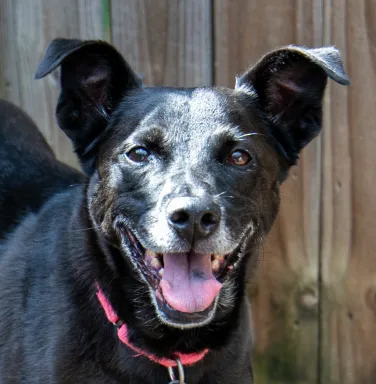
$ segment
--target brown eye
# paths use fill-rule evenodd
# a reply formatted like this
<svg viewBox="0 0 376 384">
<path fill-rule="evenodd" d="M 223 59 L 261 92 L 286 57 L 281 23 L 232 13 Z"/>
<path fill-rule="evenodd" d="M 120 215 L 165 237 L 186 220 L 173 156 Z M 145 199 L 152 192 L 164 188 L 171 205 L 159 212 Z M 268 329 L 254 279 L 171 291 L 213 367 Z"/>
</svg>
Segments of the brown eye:
<svg viewBox="0 0 376 384">
<path fill-rule="evenodd" d="M 126 155 L 130 160 L 136 163 L 143 163 L 148 161 L 150 154 L 150 153 L 146 148 L 142 147 L 137 147 L 132 149 L 126 154 Z"/>
<path fill-rule="evenodd" d="M 228 163 L 232 165 L 239 166 L 244 166 L 248 164 L 251 160 L 252 159 L 249 153 L 243 150 L 235 150 L 229 155 L 228 159 Z"/>
</svg>

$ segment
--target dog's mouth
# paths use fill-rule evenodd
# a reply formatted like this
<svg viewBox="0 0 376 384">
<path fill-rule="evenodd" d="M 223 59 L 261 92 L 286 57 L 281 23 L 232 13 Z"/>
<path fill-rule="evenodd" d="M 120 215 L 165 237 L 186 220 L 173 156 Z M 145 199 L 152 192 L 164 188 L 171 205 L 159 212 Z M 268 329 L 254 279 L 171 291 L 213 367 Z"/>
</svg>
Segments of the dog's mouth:
<svg viewBox="0 0 376 384">
<path fill-rule="evenodd" d="M 130 246 L 132 260 L 140 271 L 147 282 L 154 292 L 158 307 L 170 318 L 181 319 L 189 314 L 190 319 L 207 318 L 214 306 L 216 299 L 224 281 L 233 268 L 234 260 L 234 253 L 226 255 L 208 254 L 192 252 L 184 253 L 156 253 L 149 249 L 145 249 L 135 235 L 128 228 L 123 231 Z"/>
</svg>

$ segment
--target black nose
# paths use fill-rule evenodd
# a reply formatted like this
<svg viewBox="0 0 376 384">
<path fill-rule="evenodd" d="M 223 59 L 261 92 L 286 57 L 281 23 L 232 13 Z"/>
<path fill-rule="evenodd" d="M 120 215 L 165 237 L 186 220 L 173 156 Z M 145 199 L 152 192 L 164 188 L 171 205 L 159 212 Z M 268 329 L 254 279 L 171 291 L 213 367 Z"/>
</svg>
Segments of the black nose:
<svg viewBox="0 0 376 384">
<path fill-rule="evenodd" d="M 208 198 L 190 197 L 178 197 L 173 199 L 172 199 L 167 208 L 167 213 L 169 225 L 175 229 L 180 235 L 184 236 L 187 240 L 191 240 L 193 236 L 198 237 L 207 237 L 213 233 L 218 228 L 221 217 L 221 212 L 219 207 L 215 202 Z"/>
</svg>

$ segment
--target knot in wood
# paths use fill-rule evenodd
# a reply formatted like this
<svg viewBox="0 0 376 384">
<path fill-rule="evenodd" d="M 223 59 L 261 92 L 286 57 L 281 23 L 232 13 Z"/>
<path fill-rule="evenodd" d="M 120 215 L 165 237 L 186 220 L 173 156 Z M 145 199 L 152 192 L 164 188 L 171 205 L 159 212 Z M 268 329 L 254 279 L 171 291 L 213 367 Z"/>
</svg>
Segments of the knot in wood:
<svg viewBox="0 0 376 384">
<path fill-rule="evenodd" d="M 319 303 L 317 289 L 316 287 L 308 286 L 309 287 L 304 287 L 300 292 L 298 298 L 298 306 L 304 311 L 311 313 L 313 312 L 316 313 L 318 306 L 318 301 Z"/>
</svg>

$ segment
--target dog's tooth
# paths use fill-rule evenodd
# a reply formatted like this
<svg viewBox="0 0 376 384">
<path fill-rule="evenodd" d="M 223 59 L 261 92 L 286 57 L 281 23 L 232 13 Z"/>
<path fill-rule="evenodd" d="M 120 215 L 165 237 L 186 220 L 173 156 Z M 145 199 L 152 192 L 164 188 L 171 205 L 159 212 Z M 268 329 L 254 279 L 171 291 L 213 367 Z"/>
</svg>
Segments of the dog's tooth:
<svg viewBox="0 0 376 384">
<path fill-rule="evenodd" d="M 145 254 L 146 258 L 151 259 L 157 256 L 158 255 L 154 252 L 150 250 L 146 250 Z"/>
<path fill-rule="evenodd" d="M 221 263 L 224 261 L 225 257 L 226 256 L 220 255 L 218 255 L 214 254 L 213 256 L 214 260 L 219 260 L 220 264 Z"/>
<path fill-rule="evenodd" d="M 220 267 L 220 261 L 217 259 L 213 260 L 211 263 L 212 270 L 215 274 L 216 273 L 219 271 Z"/>
<path fill-rule="evenodd" d="M 158 274 L 162 277 L 164 272 L 164 268 L 161 268 L 158 272 Z"/>
<path fill-rule="evenodd" d="M 162 265 L 158 258 L 157 257 L 153 257 L 150 262 L 150 264 L 152 268 L 157 270 L 161 268 L 162 266 Z"/>
</svg>

